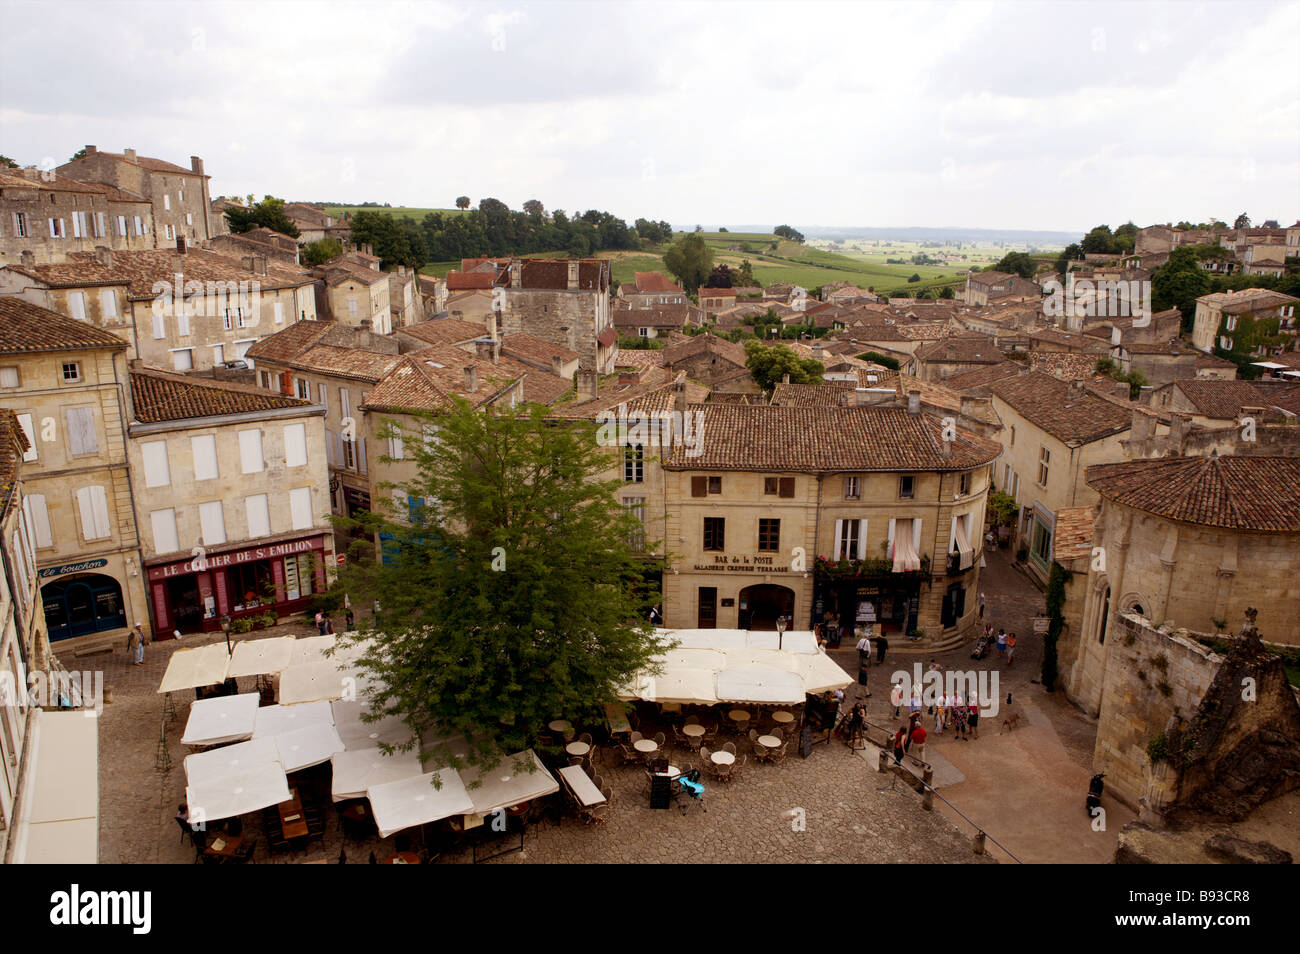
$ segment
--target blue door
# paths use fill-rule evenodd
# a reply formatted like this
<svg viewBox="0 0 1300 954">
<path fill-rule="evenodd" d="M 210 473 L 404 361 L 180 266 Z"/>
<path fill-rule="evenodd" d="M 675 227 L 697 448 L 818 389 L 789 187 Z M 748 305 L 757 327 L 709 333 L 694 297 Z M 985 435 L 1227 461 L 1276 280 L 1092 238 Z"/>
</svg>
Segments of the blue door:
<svg viewBox="0 0 1300 954">
<path fill-rule="evenodd" d="M 43 587 L 41 592 L 51 641 L 58 640 L 126 627 L 126 620 L 120 584 L 111 577 L 97 573 L 66 580 L 58 580 Z"/>
</svg>

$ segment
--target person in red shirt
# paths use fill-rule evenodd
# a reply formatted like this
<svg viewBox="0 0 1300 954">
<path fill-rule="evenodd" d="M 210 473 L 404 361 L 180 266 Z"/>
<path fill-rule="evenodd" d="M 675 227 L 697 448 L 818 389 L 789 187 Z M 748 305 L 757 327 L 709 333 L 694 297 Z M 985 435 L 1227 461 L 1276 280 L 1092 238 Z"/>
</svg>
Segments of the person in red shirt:
<svg viewBox="0 0 1300 954">
<path fill-rule="evenodd" d="M 925 744 L 927 737 L 927 732 L 923 725 L 918 722 L 912 730 L 910 738 L 910 744 L 915 750 L 911 754 L 920 761 L 924 761 Z"/>
<path fill-rule="evenodd" d="M 907 732 L 904 726 L 900 725 L 893 739 L 893 751 L 896 763 L 900 765 L 905 751 L 905 742 L 907 738 Z"/>
</svg>

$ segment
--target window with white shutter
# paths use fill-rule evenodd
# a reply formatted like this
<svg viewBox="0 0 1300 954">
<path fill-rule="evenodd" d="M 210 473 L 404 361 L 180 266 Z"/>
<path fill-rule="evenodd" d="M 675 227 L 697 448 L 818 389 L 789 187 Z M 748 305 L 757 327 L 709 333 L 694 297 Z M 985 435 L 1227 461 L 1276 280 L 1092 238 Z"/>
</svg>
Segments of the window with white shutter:
<svg viewBox="0 0 1300 954">
<path fill-rule="evenodd" d="M 118 317 L 115 294 L 113 290 L 108 288 L 103 288 L 100 293 L 101 305 L 101 313 L 103 318 L 108 319 Z"/>
<path fill-rule="evenodd" d="M 99 453 L 99 449 L 94 417 L 94 409 L 90 407 L 77 407 L 65 409 L 65 417 L 68 436 L 69 453 L 73 456 L 81 456 Z"/>
<path fill-rule="evenodd" d="M 290 502 L 292 529 L 296 530 L 303 529 L 308 529 L 312 527 L 313 519 L 311 503 L 311 488 L 307 487 L 291 489 L 289 496 Z"/>
<path fill-rule="evenodd" d="M 170 195 L 164 193 L 164 207 L 165 211 L 170 211 L 171 205 Z"/>
<path fill-rule="evenodd" d="M 154 339 L 157 340 L 165 338 L 165 320 L 160 308 L 152 313 L 152 334 Z"/>
<path fill-rule="evenodd" d="M 84 213 L 75 211 L 72 215 L 73 238 L 82 238 L 84 233 L 83 226 L 83 219 Z"/>
<path fill-rule="evenodd" d="M 328 414 L 329 403 L 328 402 L 328 389 L 326 385 L 320 384 L 318 389 L 319 391 L 319 403 L 324 406 Z"/>
<path fill-rule="evenodd" d="M 129 237 L 126 216 L 120 214 L 117 218 L 118 237 Z"/>
<path fill-rule="evenodd" d="M 36 440 L 33 425 L 33 418 L 31 414 L 19 414 L 17 417 L 19 423 L 23 430 L 29 445 L 29 449 L 24 453 L 23 460 L 27 462 L 38 460 L 38 454 Z"/>
<path fill-rule="evenodd" d="M 95 237 L 105 237 L 107 234 L 106 213 L 98 211 L 95 215 Z"/>
<path fill-rule="evenodd" d="M 275 324 L 279 324 L 283 322 L 283 302 L 275 301 L 273 307 L 273 321 Z"/>
<path fill-rule="evenodd" d="M 241 463 L 241 472 L 245 474 L 261 472 L 264 468 L 261 432 L 255 429 L 253 430 L 239 431 L 239 439 Z"/>
<path fill-rule="evenodd" d="M 199 504 L 201 535 L 203 545 L 209 546 L 226 543 L 226 536 L 222 501 L 218 500 Z"/>
<path fill-rule="evenodd" d="M 52 531 L 45 495 L 41 494 L 29 494 L 24 499 L 24 505 L 30 514 L 36 548 L 40 549 L 53 546 Z"/>
<path fill-rule="evenodd" d="M 135 235 L 141 236 L 147 233 L 141 216 L 134 216 Z"/>
<path fill-rule="evenodd" d="M 175 371 L 185 371 L 193 369 L 193 356 L 192 349 L 176 349 L 171 351 L 173 363 L 173 367 Z"/>
<path fill-rule="evenodd" d="M 191 335 L 191 316 L 185 306 L 177 309 L 177 335 L 180 337 L 187 337 Z"/>
<path fill-rule="evenodd" d="M 0 367 L 0 388 L 16 388 L 21 384 L 17 366 L 7 366 L 5 367 Z"/>
<path fill-rule="evenodd" d="M 218 465 L 214 435 L 202 435 L 191 438 L 194 463 L 194 480 L 198 481 L 218 478 Z"/>
<path fill-rule="evenodd" d="M 106 538 L 112 535 L 108 512 L 106 494 L 103 486 L 96 485 L 78 489 L 75 494 L 80 514 L 83 539 L 88 541 Z"/>
<path fill-rule="evenodd" d="M 270 527 L 268 499 L 266 494 L 245 497 L 248 526 L 248 534 L 251 539 L 269 535 L 271 531 Z"/>
<path fill-rule="evenodd" d="M 140 444 L 145 476 L 145 487 L 150 488 L 170 486 L 170 473 L 166 441 L 154 441 Z"/>
<path fill-rule="evenodd" d="M 368 474 L 367 463 L 366 440 L 363 436 L 359 441 L 358 446 L 358 464 L 360 473 L 364 475 Z"/>
<path fill-rule="evenodd" d="M 284 426 L 284 436 L 286 460 L 286 467 L 292 467 L 303 466 L 307 464 L 307 449 L 305 427 L 303 422 Z"/>
<path fill-rule="evenodd" d="M 389 457 L 395 460 L 400 460 L 404 459 L 404 445 L 403 438 L 399 436 L 395 436 L 388 439 L 389 447 Z"/>
<path fill-rule="evenodd" d="M 68 301 L 69 315 L 76 320 L 82 321 L 86 321 L 85 296 L 83 291 L 72 291 L 68 293 Z"/>
<path fill-rule="evenodd" d="M 150 513 L 155 553 L 160 554 L 174 553 L 180 549 L 176 524 L 174 508 L 161 509 Z"/>
</svg>

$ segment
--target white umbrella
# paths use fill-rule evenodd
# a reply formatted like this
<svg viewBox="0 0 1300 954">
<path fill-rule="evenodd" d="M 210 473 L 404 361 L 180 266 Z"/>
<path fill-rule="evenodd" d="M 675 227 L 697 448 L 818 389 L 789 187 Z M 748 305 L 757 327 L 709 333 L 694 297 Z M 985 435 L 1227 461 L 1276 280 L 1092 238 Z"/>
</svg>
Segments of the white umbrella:
<svg viewBox="0 0 1300 954">
<path fill-rule="evenodd" d="M 494 768 L 469 767 L 463 770 L 461 776 L 472 801 L 472 809 L 475 814 L 483 815 L 557 792 L 560 784 L 546 769 L 533 751 L 529 749 L 503 758 Z M 523 763 L 524 770 L 515 768 L 518 763 Z"/>
<path fill-rule="evenodd" d="M 333 725 L 333 715 L 329 702 L 315 702 L 295 706 L 277 705 L 263 707 L 257 710 L 253 735 L 254 739 L 270 738 L 283 733 L 295 730 L 307 725 L 320 724 Z"/>
<path fill-rule="evenodd" d="M 295 641 L 292 637 L 285 636 L 243 641 L 235 644 L 228 671 L 228 677 L 250 676 L 277 673 L 289 665 Z"/>
<path fill-rule="evenodd" d="M 414 778 L 426 774 L 417 752 L 395 752 L 391 755 L 386 755 L 377 747 L 336 752 L 332 757 L 332 797 L 336 801 L 365 797 L 368 789 L 392 782 Z"/>
<path fill-rule="evenodd" d="M 386 716 L 379 720 L 371 722 L 363 721 L 362 715 L 369 711 L 369 704 L 359 701 L 351 702 L 335 701 L 330 703 L 335 726 L 346 749 L 369 749 L 379 744 L 400 745 L 411 739 L 413 732 L 399 716 Z"/>
<path fill-rule="evenodd" d="M 214 643 L 206 646 L 177 650 L 169 660 L 168 667 L 158 690 L 159 693 L 203 687 L 223 683 L 227 677 L 229 658 L 225 643 Z"/>
<path fill-rule="evenodd" d="M 371 787 L 366 791 L 381 839 L 387 838 L 396 832 L 442 819 L 454 815 L 471 813 L 474 806 L 458 773 L 449 768 Z M 432 781 L 436 775 L 441 787 L 435 788 Z"/>
<path fill-rule="evenodd" d="M 766 667 L 752 666 L 725 670 L 716 676 L 716 690 L 719 701 L 758 704 L 796 704 L 804 702 L 805 691 L 803 679 L 795 673 Z"/>
<path fill-rule="evenodd" d="M 234 696 L 223 696 L 195 701 L 191 706 L 186 726 L 181 740 L 183 744 L 192 746 L 220 744 L 248 739 L 252 737 L 259 701 L 259 693 L 242 693 Z"/>
<path fill-rule="evenodd" d="M 213 821 L 245 814 L 288 801 L 290 795 L 283 767 L 277 762 L 260 762 L 242 770 L 187 785 L 186 796 L 191 823 Z"/>
<path fill-rule="evenodd" d="M 280 673 L 279 697 L 281 704 L 288 705 L 353 698 L 357 698 L 359 694 L 357 678 L 332 659 L 292 665 Z"/>
<path fill-rule="evenodd" d="M 332 724 L 307 724 L 294 730 L 276 735 L 274 739 L 285 771 L 290 773 L 329 761 L 334 754 L 344 751 L 344 746 Z"/>
<path fill-rule="evenodd" d="M 225 776 L 247 771 L 258 766 L 270 764 L 280 765 L 278 749 L 272 738 L 253 740 L 186 756 L 184 760 L 187 782 L 191 785 L 207 783 Z"/>
</svg>

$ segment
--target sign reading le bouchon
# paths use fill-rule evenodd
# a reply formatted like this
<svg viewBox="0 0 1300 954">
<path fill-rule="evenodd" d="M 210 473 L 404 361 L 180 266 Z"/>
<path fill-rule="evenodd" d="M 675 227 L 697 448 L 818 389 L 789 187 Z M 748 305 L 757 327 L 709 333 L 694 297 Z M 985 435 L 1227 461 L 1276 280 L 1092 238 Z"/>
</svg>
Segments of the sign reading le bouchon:
<svg viewBox="0 0 1300 954">
<path fill-rule="evenodd" d="M 43 568 L 38 571 L 38 578 L 46 579 L 74 573 L 79 573 L 101 568 L 107 566 L 107 559 L 102 558 L 89 560 L 77 563 L 66 564 L 54 567 Z"/>
<path fill-rule="evenodd" d="M 694 571 L 723 572 L 753 572 L 786 573 L 792 572 L 788 565 L 771 556 L 734 556 L 716 555 L 711 563 L 698 563 L 693 565 Z"/>
</svg>

